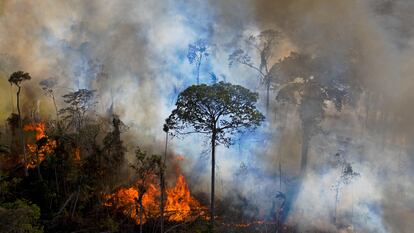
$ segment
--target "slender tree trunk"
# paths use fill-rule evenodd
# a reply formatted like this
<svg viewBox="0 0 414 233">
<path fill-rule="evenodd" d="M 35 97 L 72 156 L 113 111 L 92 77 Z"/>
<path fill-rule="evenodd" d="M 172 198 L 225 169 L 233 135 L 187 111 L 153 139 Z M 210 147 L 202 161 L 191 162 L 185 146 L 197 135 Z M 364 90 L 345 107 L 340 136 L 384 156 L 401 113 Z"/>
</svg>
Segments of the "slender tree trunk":
<svg viewBox="0 0 414 233">
<path fill-rule="evenodd" d="M 337 210 L 339 199 L 339 187 L 336 187 L 335 199 L 334 208 L 333 224 L 336 226 L 337 226 Z M 337 185 L 339 185 L 338 183 Z"/>
<path fill-rule="evenodd" d="M 214 131 L 213 130 L 211 142 L 212 150 L 212 164 L 211 183 L 211 188 L 210 207 L 210 232 L 214 232 L 214 217 L 215 207 L 214 203 L 215 189 L 215 152 L 216 136 L 216 132 Z"/>
<path fill-rule="evenodd" d="M 309 142 L 307 134 L 303 132 L 302 138 L 301 153 L 301 157 L 300 172 L 297 183 L 291 188 L 290 195 L 287 196 L 285 205 L 286 209 L 283 217 L 281 223 L 283 223 L 285 219 L 285 216 L 288 215 L 297 199 L 302 187 L 306 172 L 307 168 Z"/>
<path fill-rule="evenodd" d="M 24 167 L 25 175 L 28 176 L 27 160 L 25 144 L 24 139 L 23 129 L 23 125 L 21 113 L 20 106 L 20 96 L 21 88 L 22 87 L 18 86 L 17 97 L 17 107 L 19 119 L 19 123 L 20 137 L 21 145 L 23 150 L 24 162 Z"/>
<path fill-rule="evenodd" d="M 59 186 L 58 182 L 57 173 L 56 167 L 54 167 L 54 172 L 56 187 L 57 194 L 59 197 Z"/>
<path fill-rule="evenodd" d="M 143 208 L 142 199 L 142 195 L 139 199 L 140 212 L 139 217 L 140 215 L 139 219 L 140 217 L 140 233 L 143 233 Z"/>
<path fill-rule="evenodd" d="M 164 187 L 164 171 L 161 171 L 160 176 L 160 191 L 161 189 L 160 198 L 160 233 L 163 233 L 164 231 Z"/>
<path fill-rule="evenodd" d="M 280 159 L 279 161 L 279 187 L 281 193 L 282 191 L 282 169 Z"/>
<path fill-rule="evenodd" d="M 36 163 L 37 161 L 37 170 L 38 176 L 40 181 L 43 181 L 42 174 L 41 176 L 40 163 L 39 152 L 39 148 L 36 149 L 36 155 L 37 159 Z"/>
<path fill-rule="evenodd" d="M 308 136 L 304 131 L 302 137 L 301 160 L 300 173 L 301 179 L 303 179 L 306 171 L 308 159 L 309 140 Z"/>
<path fill-rule="evenodd" d="M 284 199 L 280 206 L 279 206 L 277 210 L 277 214 L 276 219 L 277 217 L 276 228 L 276 233 L 278 233 L 280 229 L 281 223 L 281 221 L 285 199 Z M 279 187 L 280 193 L 284 193 L 282 191 L 282 169 L 281 162 L 279 159 Z"/>
<path fill-rule="evenodd" d="M 60 124 L 59 113 L 56 102 L 54 94 L 52 94 L 52 98 L 55 110 L 56 116 L 56 121 L 58 129 L 60 129 Z"/>
<path fill-rule="evenodd" d="M 268 76 L 266 79 L 266 114 L 268 117 L 269 113 L 270 97 L 270 79 Z"/>
<path fill-rule="evenodd" d="M 71 217 L 73 217 L 75 213 L 77 205 L 78 200 L 80 193 L 80 185 L 78 185 L 78 188 L 76 196 L 73 207 L 71 215 Z"/>
<path fill-rule="evenodd" d="M 164 208 L 165 190 L 165 182 L 164 171 L 166 168 L 166 159 L 167 155 L 168 137 L 168 132 L 166 132 L 165 147 L 165 149 L 163 161 L 163 166 L 161 169 L 160 180 L 161 188 L 160 207 L 161 216 L 160 227 L 160 232 L 163 233 L 164 233 Z"/>
<path fill-rule="evenodd" d="M 197 66 L 196 69 L 196 73 L 197 71 L 196 77 L 197 85 L 201 84 L 200 83 L 199 74 L 200 73 L 201 59 L 203 57 L 200 57 L 200 61 L 198 62 L 196 66 Z"/>
</svg>

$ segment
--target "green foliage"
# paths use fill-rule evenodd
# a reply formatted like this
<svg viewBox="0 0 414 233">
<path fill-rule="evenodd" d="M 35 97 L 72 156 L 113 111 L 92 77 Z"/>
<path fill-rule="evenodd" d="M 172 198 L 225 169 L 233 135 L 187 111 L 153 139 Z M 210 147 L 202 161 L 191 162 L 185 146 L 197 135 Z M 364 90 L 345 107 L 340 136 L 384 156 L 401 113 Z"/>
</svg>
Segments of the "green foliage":
<svg viewBox="0 0 414 233">
<path fill-rule="evenodd" d="M 0 203 L 1 203 L 6 200 L 11 198 L 14 196 L 13 191 L 17 185 L 21 182 L 21 178 L 17 177 L 10 177 L 10 175 L 4 172 L 0 171 Z"/>
<path fill-rule="evenodd" d="M 121 139 L 121 134 L 122 132 L 127 130 L 127 126 L 123 123 L 117 115 L 113 115 L 112 124 L 112 126 L 113 130 L 107 134 L 103 140 L 104 145 L 104 149 L 107 153 L 107 156 L 106 156 L 108 163 L 112 164 L 119 169 L 119 167 L 123 161 L 126 150 Z"/>
<path fill-rule="evenodd" d="M 40 209 L 38 206 L 27 201 L 18 199 L 14 202 L 10 203 L 4 203 L 0 205 L 0 232 L 7 233 L 43 233 L 43 226 L 39 225 L 40 213 Z"/>
<path fill-rule="evenodd" d="M 137 185 L 140 196 L 145 194 L 150 184 L 152 184 L 154 179 L 154 175 L 158 175 L 160 173 L 161 163 L 162 165 L 161 157 L 157 155 L 150 155 L 146 153 L 148 152 L 141 150 L 138 146 L 135 152 L 135 163 L 130 165 L 135 171 L 136 177 L 137 175 L 137 180 L 138 184 Z"/>
<path fill-rule="evenodd" d="M 194 85 L 186 89 L 179 95 L 176 104 L 176 108 L 165 122 L 172 133 L 179 134 L 200 133 L 209 134 L 216 133 L 216 142 L 228 146 L 232 144 L 231 135 L 244 130 L 256 128 L 264 120 L 264 116 L 257 110 L 255 105 L 257 101 L 258 95 L 239 85 L 233 85 L 229 83 L 220 82 L 212 85 Z"/>
<path fill-rule="evenodd" d="M 0 154 L 9 154 L 10 153 L 10 149 L 9 146 L 1 144 L 0 145 Z"/>
</svg>

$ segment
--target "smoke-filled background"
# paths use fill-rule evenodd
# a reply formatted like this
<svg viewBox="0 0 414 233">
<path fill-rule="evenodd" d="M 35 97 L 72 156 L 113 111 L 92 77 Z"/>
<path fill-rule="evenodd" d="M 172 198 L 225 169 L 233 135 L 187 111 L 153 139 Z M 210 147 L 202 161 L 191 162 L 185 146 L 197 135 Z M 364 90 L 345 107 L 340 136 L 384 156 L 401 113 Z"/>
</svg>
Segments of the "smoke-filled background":
<svg viewBox="0 0 414 233">
<path fill-rule="evenodd" d="M 322 1 L 291 0 L 171 1 L 126 0 L 122 1 L 2 1 L 0 3 L 0 118 L 5 120 L 14 109 L 15 91 L 7 81 L 9 74 L 18 70 L 29 72 L 34 79 L 24 84 L 23 108 L 39 112 L 44 118 L 52 117 L 53 108 L 49 99 L 43 96 L 38 83 L 50 77 L 58 78 L 59 95 L 82 88 L 97 90 L 99 97 L 97 112 L 103 116 L 112 108 L 130 128 L 124 139 L 131 147 L 138 144 L 151 148 L 161 154 L 164 136 L 161 125 L 174 107 L 177 94 L 190 85 L 195 84 L 194 66 L 187 61 L 188 45 L 200 39 L 206 39 L 211 46 L 211 54 L 201 67 L 200 78 L 202 83 L 211 83 L 211 72 L 215 73 L 219 80 L 242 85 L 260 93 L 259 108 L 264 111 L 264 89 L 259 83 L 255 72 L 243 66 L 228 68 L 228 55 L 237 47 L 241 37 L 269 29 L 278 29 L 283 35 L 275 51 L 275 62 L 295 51 L 326 57 L 330 65 L 339 67 L 352 64 L 353 75 L 346 78 L 361 85 L 355 106 L 345 106 L 341 112 L 328 108 L 322 123 L 322 132 L 311 138 L 308 171 L 302 188 L 287 221 L 304 229 L 313 228 L 333 230 L 332 219 L 336 196 L 335 187 L 341 174 L 337 166 L 338 159 L 345 159 L 359 175 L 350 183 L 340 188 L 337 216 L 345 221 L 342 231 L 371 232 L 412 232 L 414 228 L 414 187 L 411 179 L 414 167 L 411 142 L 414 138 L 413 86 L 414 47 L 414 3 L 410 0 L 340 0 Z M 235 145 L 229 148 L 218 147 L 217 192 L 219 199 L 229 198 L 234 202 L 247 203 L 243 211 L 247 215 L 267 217 L 271 214 L 277 191 L 285 192 L 294 178 L 299 174 L 300 144 L 300 123 L 296 112 L 287 108 L 284 114 L 268 114 L 266 123 L 256 132 L 237 135 Z M 209 192 L 210 159 L 206 141 L 196 134 L 183 140 L 173 138 L 170 150 L 185 157 L 182 168 L 194 192 Z M 271 96 L 272 110 L 278 109 L 274 92 Z M 349 58 L 349 50 L 357 51 L 357 58 Z M 64 102 L 58 98 L 58 106 Z"/>
</svg>

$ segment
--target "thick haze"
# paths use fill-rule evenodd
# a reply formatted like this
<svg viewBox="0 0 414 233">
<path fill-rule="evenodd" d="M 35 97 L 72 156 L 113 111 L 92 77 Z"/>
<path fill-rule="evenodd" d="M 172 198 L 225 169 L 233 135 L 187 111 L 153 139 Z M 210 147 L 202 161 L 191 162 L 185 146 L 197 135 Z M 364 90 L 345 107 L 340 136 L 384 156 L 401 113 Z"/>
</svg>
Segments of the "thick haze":
<svg viewBox="0 0 414 233">
<path fill-rule="evenodd" d="M 23 109 L 38 110 L 44 118 L 53 117 L 50 100 L 43 96 L 38 82 L 51 76 L 59 79 L 59 96 L 79 88 L 96 89 L 99 96 L 98 113 L 104 115 L 113 102 L 115 111 L 130 128 L 125 140 L 131 146 L 138 144 L 154 148 L 162 148 L 163 140 L 162 124 L 174 106 L 176 95 L 188 86 L 195 83 L 194 66 L 189 63 L 186 56 L 188 44 L 200 39 L 208 39 L 212 47 L 212 53 L 201 69 L 201 82 L 211 83 L 210 72 L 217 74 L 219 79 L 243 85 L 264 95 L 255 73 L 243 66 L 228 67 L 228 57 L 239 41 L 240 35 L 247 35 L 271 28 L 280 30 L 284 36 L 275 52 L 275 61 L 295 51 L 326 57 L 329 64 L 340 67 L 351 62 L 354 76 L 348 78 L 363 87 L 356 106 L 346 106 L 340 114 L 329 107 L 322 123 L 323 133 L 314 136 L 311 141 L 308 173 L 294 210 L 288 217 L 289 222 L 305 229 L 315 228 L 333 230 L 331 221 L 335 197 L 332 187 L 339 177 L 339 171 L 334 165 L 338 156 L 347 160 L 361 176 L 342 188 L 338 208 L 339 217 L 344 223 L 341 232 L 382 232 L 410 233 L 414 231 L 414 188 L 411 178 L 414 174 L 413 148 L 410 144 L 414 138 L 414 90 L 414 2 L 410 0 L 311 0 L 273 0 L 150 1 L 142 0 L 108 1 L 4 1 L 0 2 L 0 119 L 6 119 L 12 110 L 15 92 L 7 81 L 9 74 L 18 70 L 29 72 L 34 79 L 23 84 Z M 294 108 L 287 108 L 283 114 L 270 114 L 264 126 L 255 133 L 242 135 L 235 145 L 229 149 L 218 147 L 217 191 L 220 197 L 231 197 L 237 203 L 239 196 L 246 197 L 250 205 L 258 208 L 245 208 L 246 215 L 269 216 L 271 203 L 279 189 L 279 162 L 283 170 L 282 192 L 289 186 L 289 181 L 299 173 L 300 146 L 300 122 Z M 171 150 L 186 157 L 182 167 L 189 178 L 193 192 L 209 192 L 209 148 L 197 135 L 183 140 L 173 139 Z M 264 101 L 260 99 L 260 108 L 264 111 Z M 273 93 L 271 105 L 276 106 Z"/>
</svg>

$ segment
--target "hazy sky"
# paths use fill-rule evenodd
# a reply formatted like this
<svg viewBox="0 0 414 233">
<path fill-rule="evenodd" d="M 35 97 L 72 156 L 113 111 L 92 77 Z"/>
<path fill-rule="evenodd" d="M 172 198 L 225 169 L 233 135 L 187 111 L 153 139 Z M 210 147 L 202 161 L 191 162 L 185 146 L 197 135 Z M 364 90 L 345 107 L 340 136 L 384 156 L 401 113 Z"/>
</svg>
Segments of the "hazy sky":
<svg viewBox="0 0 414 233">
<path fill-rule="evenodd" d="M 200 39 L 207 39 L 212 47 L 212 53 L 201 69 L 201 82 L 211 83 L 210 73 L 214 72 L 222 80 L 243 85 L 263 95 L 264 91 L 257 81 L 257 74 L 243 66 L 229 68 L 227 58 L 243 37 L 271 28 L 282 31 L 283 37 L 275 51 L 274 62 L 293 51 L 326 57 L 330 64 L 341 67 L 345 62 L 355 59 L 351 68 L 356 72 L 348 80 L 355 80 L 362 85 L 364 93 L 357 105 L 326 119 L 322 124 L 325 134 L 317 135 L 311 141 L 310 159 L 311 168 L 297 204 L 300 211 L 292 213 L 291 220 L 302 219 L 303 225 L 332 228 L 329 217 L 332 213 L 333 197 L 332 184 L 336 182 L 338 171 L 332 164 L 333 157 L 339 150 L 361 175 L 360 179 L 343 190 L 340 207 L 345 219 L 350 220 L 358 232 L 412 232 L 413 224 L 407 220 L 414 218 L 414 188 L 410 181 L 413 165 L 411 142 L 414 138 L 413 86 L 414 48 L 414 0 L 295 0 L 250 0 L 204 1 L 164 0 L 158 1 L 138 0 L 111 1 L 107 0 L 75 1 L 0 1 L 0 118 L 5 120 L 12 110 L 15 90 L 7 82 L 8 75 L 17 70 L 23 70 L 30 73 L 34 79 L 24 84 L 23 99 L 24 109 L 39 109 L 43 118 L 52 117 L 50 100 L 42 95 L 37 82 L 55 76 L 59 81 L 59 95 L 80 88 L 96 89 L 99 95 L 98 113 L 104 114 L 112 102 L 121 118 L 131 129 L 126 140 L 130 145 L 143 144 L 156 149 L 163 139 L 162 123 L 173 108 L 176 95 L 188 86 L 195 83 L 194 66 L 189 63 L 186 56 L 188 44 Z M 270 119 L 256 133 L 242 136 L 242 141 L 229 149 L 219 148 L 218 165 L 219 195 L 228 195 L 233 189 L 245 196 L 265 215 L 277 188 L 278 162 L 282 162 L 287 175 L 293 177 L 297 173 L 300 148 L 299 133 L 300 125 L 293 107 L 288 113 L 289 119 Z M 176 153 L 183 154 L 188 160 L 183 168 L 186 173 L 192 173 L 194 190 L 209 192 L 208 146 L 197 137 L 191 137 L 182 141 L 174 139 L 171 149 Z M 243 165 L 248 165 L 243 183 L 234 177 Z M 350 50 L 355 51 L 355 57 L 349 57 Z M 97 75 L 102 71 L 106 72 L 108 77 Z M 260 109 L 264 110 L 261 98 Z"/>
</svg>

